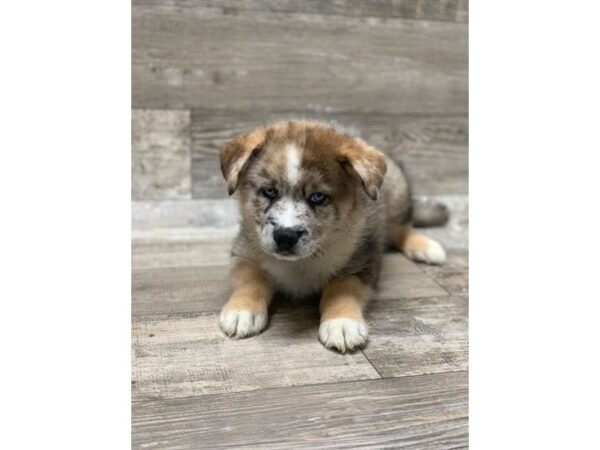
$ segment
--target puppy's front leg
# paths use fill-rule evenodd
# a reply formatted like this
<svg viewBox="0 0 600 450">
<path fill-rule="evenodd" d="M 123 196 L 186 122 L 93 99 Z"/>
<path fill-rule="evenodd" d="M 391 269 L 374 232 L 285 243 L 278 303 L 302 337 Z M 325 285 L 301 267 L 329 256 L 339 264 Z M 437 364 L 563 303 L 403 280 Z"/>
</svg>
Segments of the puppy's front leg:
<svg viewBox="0 0 600 450">
<path fill-rule="evenodd" d="M 361 346 L 366 342 L 368 335 L 368 328 L 363 318 L 362 311 L 369 297 L 370 288 L 356 276 L 350 276 L 332 279 L 322 293 L 320 304 L 321 320 L 319 331 L 319 339 L 327 348 L 334 348 L 342 352 L 350 351 Z"/>
<path fill-rule="evenodd" d="M 219 317 L 219 325 L 228 336 L 241 338 L 258 334 L 266 327 L 268 319 L 268 307 L 273 295 L 273 286 L 267 274 L 260 268 L 247 261 L 239 260 L 234 263 L 231 276 L 233 291 L 228 302 L 223 307 Z"/>
</svg>

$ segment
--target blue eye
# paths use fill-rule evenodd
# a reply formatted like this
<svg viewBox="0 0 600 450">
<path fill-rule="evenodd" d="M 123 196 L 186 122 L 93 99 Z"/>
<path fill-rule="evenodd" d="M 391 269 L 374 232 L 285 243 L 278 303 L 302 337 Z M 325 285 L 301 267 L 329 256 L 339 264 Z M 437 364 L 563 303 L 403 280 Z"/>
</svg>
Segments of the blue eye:
<svg viewBox="0 0 600 450">
<path fill-rule="evenodd" d="M 273 188 L 267 188 L 263 189 L 263 195 L 268 198 L 271 199 L 272 199 L 276 198 L 277 194 L 277 190 Z"/>
<path fill-rule="evenodd" d="M 322 193 L 318 192 L 315 192 L 310 195 L 309 199 L 310 203 L 314 204 L 315 205 L 319 205 L 323 204 L 326 199 L 326 195 Z"/>
</svg>

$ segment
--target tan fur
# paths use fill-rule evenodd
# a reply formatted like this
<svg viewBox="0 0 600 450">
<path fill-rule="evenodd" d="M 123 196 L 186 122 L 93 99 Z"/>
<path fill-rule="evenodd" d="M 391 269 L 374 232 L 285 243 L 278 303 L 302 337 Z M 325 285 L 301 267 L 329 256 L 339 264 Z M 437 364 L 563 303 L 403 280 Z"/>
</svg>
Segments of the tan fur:
<svg viewBox="0 0 600 450">
<path fill-rule="evenodd" d="M 363 320 L 362 311 L 369 297 L 369 288 L 356 276 L 340 278 L 334 279 L 327 285 L 322 294 L 320 304 L 321 322 L 335 318 L 346 318 L 359 321 Z"/>
<path fill-rule="evenodd" d="M 390 244 L 402 252 L 409 258 L 416 261 L 432 264 L 441 264 L 446 260 L 445 252 L 439 243 L 420 233 L 414 230 L 410 225 L 397 228 L 390 235 Z"/>
<path fill-rule="evenodd" d="M 240 136 L 232 142 L 225 145 L 221 153 L 221 169 L 228 186 L 228 190 L 230 194 L 234 192 L 238 184 L 239 176 L 252 154 L 264 140 L 266 132 L 265 128 L 260 128 L 252 132 L 244 134 Z"/>
<path fill-rule="evenodd" d="M 239 261 L 234 266 L 231 273 L 231 277 L 233 289 L 230 299 L 222 309 L 229 310 L 235 309 L 242 310 L 246 310 L 253 313 L 262 312 L 266 312 L 273 295 L 273 286 L 267 274 L 262 270 L 256 266 L 245 261 Z"/>
<path fill-rule="evenodd" d="M 406 226 L 399 229 L 397 233 L 393 238 L 392 242 L 397 249 L 403 252 L 421 251 L 425 251 L 429 248 L 430 242 L 429 238 L 417 232 L 410 226 Z"/>
</svg>

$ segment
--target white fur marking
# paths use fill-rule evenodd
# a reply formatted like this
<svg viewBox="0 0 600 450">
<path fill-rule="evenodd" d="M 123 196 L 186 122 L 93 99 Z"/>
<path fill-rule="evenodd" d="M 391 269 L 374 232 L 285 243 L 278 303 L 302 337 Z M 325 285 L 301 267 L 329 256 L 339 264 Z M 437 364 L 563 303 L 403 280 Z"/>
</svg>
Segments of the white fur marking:
<svg viewBox="0 0 600 450">
<path fill-rule="evenodd" d="M 368 335 L 368 328 L 365 322 L 346 318 L 334 318 L 322 322 L 319 328 L 319 340 L 328 348 L 335 348 L 341 352 L 350 351 L 361 346 L 367 341 Z"/>
<path fill-rule="evenodd" d="M 301 225 L 301 223 L 298 219 L 297 209 L 295 204 L 293 200 L 287 198 L 282 200 L 281 208 L 280 213 L 276 217 L 277 224 L 282 227 L 293 227 Z"/>
<path fill-rule="evenodd" d="M 286 151 L 286 157 L 287 155 L 286 164 L 286 172 L 287 178 L 289 183 L 292 184 L 296 183 L 299 177 L 300 159 L 300 152 L 298 148 L 294 145 L 288 145 Z"/>
<path fill-rule="evenodd" d="M 267 323 L 267 315 L 263 313 L 256 313 L 256 314 L 246 310 L 237 310 L 234 309 L 221 311 L 219 318 L 219 324 L 224 333 L 232 337 L 242 338 L 260 333 L 265 327 Z"/>
</svg>

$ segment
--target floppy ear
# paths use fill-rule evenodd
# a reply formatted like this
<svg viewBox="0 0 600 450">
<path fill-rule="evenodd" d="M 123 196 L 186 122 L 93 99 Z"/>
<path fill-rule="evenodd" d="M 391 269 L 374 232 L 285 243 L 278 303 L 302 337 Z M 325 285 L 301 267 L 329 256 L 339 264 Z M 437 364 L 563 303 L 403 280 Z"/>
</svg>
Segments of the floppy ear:
<svg viewBox="0 0 600 450">
<path fill-rule="evenodd" d="M 233 194 L 237 187 L 240 176 L 247 166 L 247 164 L 254 151 L 263 144 L 266 135 L 265 130 L 261 128 L 249 133 L 241 135 L 234 140 L 224 145 L 221 152 L 221 170 L 228 186 L 229 195 Z"/>
<path fill-rule="evenodd" d="M 354 145 L 344 148 L 341 152 L 345 169 L 349 172 L 354 172 L 360 179 L 367 194 L 372 200 L 376 200 L 384 178 L 387 168 L 385 156 L 381 152 L 370 146 L 360 139 L 356 139 Z"/>
</svg>

